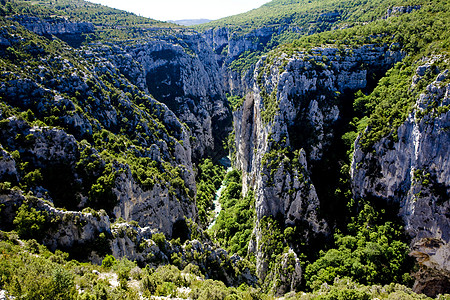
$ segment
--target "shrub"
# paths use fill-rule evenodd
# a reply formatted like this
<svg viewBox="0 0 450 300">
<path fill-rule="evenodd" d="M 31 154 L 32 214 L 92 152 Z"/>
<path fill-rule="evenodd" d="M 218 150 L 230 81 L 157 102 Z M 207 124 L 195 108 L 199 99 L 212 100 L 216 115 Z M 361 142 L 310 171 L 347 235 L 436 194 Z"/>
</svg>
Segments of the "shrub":
<svg viewBox="0 0 450 300">
<path fill-rule="evenodd" d="M 172 297 L 176 296 L 176 287 L 174 283 L 170 282 L 163 282 L 162 284 L 158 285 L 158 287 L 156 289 L 156 295 L 159 296 L 172 296 Z"/>
<path fill-rule="evenodd" d="M 35 208 L 30 208 L 27 204 L 22 204 L 19 209 L 13 223 L 16 227 L 16 230 L 20 237 L 25 239 L 38 238 L 42 237 L 44 225 L 46 221 L 46 217 L 44 213 L 36 210 Z"/>
<path fill-rule="evenodd" d="M 114 266 L 117 262 L 114 256 L 110 255 L 108 255 L 103 259 L 102 263 L 102 267 L 106 268 L 110 268 Z"/>
<path fill-rule="evenodd" d="M 209 279 L 197 286 L 193 288 L 190 295 L 194 299 L 222 300 L 224 299 L 231 293 L 227 289 L 224 283 L 220 281 L 216 281 Z"/>
</svg>

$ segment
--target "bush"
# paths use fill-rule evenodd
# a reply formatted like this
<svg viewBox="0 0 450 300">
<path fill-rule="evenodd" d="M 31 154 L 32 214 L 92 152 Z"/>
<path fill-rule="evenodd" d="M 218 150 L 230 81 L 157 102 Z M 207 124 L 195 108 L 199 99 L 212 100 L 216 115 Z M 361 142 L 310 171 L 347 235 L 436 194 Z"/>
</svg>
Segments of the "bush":
<svg viewBox="0 0 450 300">
<path fill-rule="evenodd" d="M 402 282 L 409 277 L 403 275 L 409 271 L 410 267 L 408 256 L 409 248 L 404 239 L 400 225 L 394 223 L 389 221 L 383 220 L 383 213 L 379 213 L 370 205 L 366 202 L 359 214 L 349 226 L 351 234 L 347 235 L 335 234 L 335 241 L 337 248 L 328 250 L 327 252 L 321 252 L 321 257 L 311 264 L 306 267 L 304 277 L 305 275 L 306 285 L 314 291 L 321 287 L 323 283 L 332 283 L 336 277 L 347 277 L 361 284 L 387 284 L 393 282 L 399 282 L 407 284 L 409 282 Z"/>
<path fill-rule="evenodd" d="M 37 238 L 41 238 L 43 234 L 44 225 L 46 221 L 45 213 L 38 211 L 34 208 L 30 208 L 27 204 L 22 204 L 19 209 L 13 223 L 16 227 L 16 230 L 20 237 L 26 239 Z"/>
<path fill-rule="evenodd" d="M 156 295 L 159 296 L 168 296 L 175 297 L 176 295 L 176 287 L 174 283 L 170 282 L 164 282 L 156 288 Z"/>
<path fill-rule="evenodd" d="M 156 233 L 152 235 L 152 240 L 157 244 L 161 251 L 164 251 L 165 249 L 166 239 L 164 234 L 162 233 Z"/>
<path fill-rule="evenodd" d="M 110 255 L 108 255 L 103 259 L 102 263 L 102 267 L 106 268 L 110 268 L 114 266 L 117 262 L 114 256 Z"/>
<path fill-rule="evenodd" d="M 226 298 L 230 293 L 227 289 L 224 283 L 220 281 L 216 281 L 208 279 L 195 288 L 191 291 L 190 295 L 192 299 L 199 299 L 218 300 L 222 300 Z"/>
</svg>

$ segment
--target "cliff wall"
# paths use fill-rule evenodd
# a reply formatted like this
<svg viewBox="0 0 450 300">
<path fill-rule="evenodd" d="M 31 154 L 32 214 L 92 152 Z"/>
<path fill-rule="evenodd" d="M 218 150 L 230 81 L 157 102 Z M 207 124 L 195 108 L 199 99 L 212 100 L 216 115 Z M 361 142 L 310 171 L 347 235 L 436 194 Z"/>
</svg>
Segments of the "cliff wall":
<svg viewBox="0 0 450 300">
<path fill-rule="evenodd" d="M 374 145 L 371 151 L 363 150 L 361 143 L 357 141 L 351 170 L 353 191 L 356 198 L 374 198 L 378 201 L 394 202 L 399 204 L 400 208 L 399 214 L 405 222 L 405 230 L 411 238 L 411 256 L 415 257 L 419 263 L 428 275 L 418 273 L 415 287 L 416 291 L 434 295 L 441 293 L 448 292 L 448 281 L 450 277 L 449 244 L 450 221 L 448 213 L 449 209 L 450 179 L 449 145 L 450 137 L 448 129 L 450 125 L 450 115 L 448 109 L 450 99 L 449 70 L 439 70 L 432 83 L 427 86 L 425 91 L 417 97 L 413 110 L 397 131 L 398 138 L 394 139 L 390 136 L 383 138 Z M 411 90 L 431 66 L 434 61 L 430 61 L 417 68 L 416 75 L 411 83 Z M 432 58 L 438 62 L 441 58 Z"/>
<path fill-rule="evenodd" d="M 351 101 L 344 96 L 347 91 L 355 91 L 366 87 L 371 68 L 386 69 L 403 58 L 401 53 L 391 51 L 385 46 L 368 45 L 359 48 L 342 52 L 332 48 L 316 48 L 310 53 L 299 53 L 291 57 L 279 53 L 274 57 L 264 57 L 255 67 L 253 88 L 248 93 L 242 107 L 234 113 L 235 155 L 233 164 L 243 172 L 244 194 L 249 189 L 255 190 L 257 223 L 255 231 L 256 240 L 251 246 L 252 250 L 260 249 L 263 238 L 261 234 L 260 221 L 266 216 L 280 217 L 284 226 L 292 226 L 301 224 L 303 241 L 307 244 L 330 233 L 327 223 L 319 213 L 321 203 L 312 180 L 309 165 L 321 159 L 324 151 L 329 147 L 334 134 L 336 123 L 341 117 L 342 102 Z M 263 252 L 257 251 L 257 268 L 262 279 L 266 276 L 268 265 Z"/>
</svg>

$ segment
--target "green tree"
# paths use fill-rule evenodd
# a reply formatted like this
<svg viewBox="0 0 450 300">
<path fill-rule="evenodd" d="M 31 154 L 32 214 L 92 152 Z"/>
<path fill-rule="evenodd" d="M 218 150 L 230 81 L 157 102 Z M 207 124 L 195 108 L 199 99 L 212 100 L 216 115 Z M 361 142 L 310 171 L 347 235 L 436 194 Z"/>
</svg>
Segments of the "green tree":
<svg viewBox="0 0 450 300">
<path fill-rule="evenodd" d="M 46 217 L 45 213 L 38 211 L 34 208 L 31 208 L 25 203 L 20 206 L 16 216 L 13 223 L 16 227 L 16 230 L 20 237 L 25 239 L 38 238 L 42 237 L 43 233 L 44 226 L 46 222 Z"/>
</svg>

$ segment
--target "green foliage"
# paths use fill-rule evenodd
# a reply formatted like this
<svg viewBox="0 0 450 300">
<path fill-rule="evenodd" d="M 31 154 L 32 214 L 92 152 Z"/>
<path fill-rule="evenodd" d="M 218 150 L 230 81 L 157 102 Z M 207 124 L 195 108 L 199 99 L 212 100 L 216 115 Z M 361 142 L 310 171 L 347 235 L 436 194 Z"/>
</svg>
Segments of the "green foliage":
<svg viewBox="0 0 450 300">
<path fill-rule="evenodd" d="M 114 256 L 110 255 L 107 255 L 102 261 L 102 262 L 101 266 L 105 268 L 110 268 L 114 266 L 117 262 Z"/>
<path fill-rule="evenodd" d="M 30 207 L 24 203 L 19 208 L 16 216 L 14 219 L 13 223 L 16 227 L 16 230 L 20 237 L 25 239 L 38 238 L 42 237 L 45 224 L 46 224 L 46 213 L 38 211 L 34 208 Z"/>
<path fill-rule="evenodd" d="M 264 216 L 260 221 L 260 227 L 262 239 L 260 243 L 261 245 L 261 252 L 267 257 L 268 265 L 268 269 L 272 270 L 277 263 L 277 257 L 284 252 L 285 244 L 283 225 L 280 221 L 275 218 L 271 216 Z"/>
<path fill-rule="evenodd" d="M 261 113 L 261 118 L 264 123 L 268 123 L 273 122 L 275 114 L 279 111 L 279 105 L 277 97 L 277 91 L 275 87 L 269 94 L 264 83 L 265 78 L 268 76 L 267 72 L 269 72 L 267 66 L 265 67 L 260 67 L 258 71 L 257 82 L 264 107 Z"/>
<path fill-rule="evenodd" d="M 35 247 L 43 256 L 30 253 L 25 251 L 21 251 L 20 246 L 13 245 L 7 242 L 0 242 L 0 272 L 0 287 L 7 290 L 11 296 L 23 299 L 76 299 L 76 292 L 74 280 L 74 275 L 71 271 L 64 268 L 64 264 L 68 263 L 63 259 L 57 263 L 52 261 L 51 253 L 46 249 L 42 247 Z M 50 259 L 43 257 L 45 256 L 50 257 Z"/>
<path fill-rule="evenodd" d="M 216 196 L 216 192 L 219 188 L 225 175 L 225 172 L 223 167 L 217 164 L 213 164 L 213 163 L 210 159 L 206 159 L 198 164 L 198 172 L 196 180 L 197 182 L 197 196 L 196 200 L 198 211 L 199 218 L 199 222 L 202 226 L 206 226 L 209 222 L 209 213 L 213 208 L 213 202 Z"/>
<path fill-rule="evenodd" d="M 356 283 L 348 278 L 336 278 L 332 285 L 324 285 L 316 291 L 311 293 L 306 293 L 302 292 L 295 295 L 291 294 L 286 297 L 287 300 L 291 299 L 308 300 L 316 299 L 325 300 L 333 300 L 340 299 L 338 300 L 357 299 L 386 299 L 390 300 L 399 299 L 417 300 L 421 299 L 428 300 L 433 299 L 421 294 L 416 294 L 411 289 L 401 285 L 392 283 L 388 285 L 381 286 L 381 285 L 366 286 Z M 447 299 L 447 295 L 442 295 L 437 299 Z"/>
<path fill-rule="evenodd" d="M 163 251 L 165 250 L 166 240 L 164 233 L 155 233 L 152 235 L 152 239 L 161 250 Z"/>
<path fill-rule="evenodd" d="M 10 9 L 5 11 L 7 15 L 16 14 L 30 14 L 39 17 L 52 19 L 56 23 L 61 21 L 56 16 L 65 16 L 71 21 L 81 21 L 94 23 L 95 31 L 86 35 L 85 42 L 96 42 L 118 40 L 128 40 L 139 39 L 146 35 L 158 34 L 147 29 L 158 29 L 162 31 L 170 32 L 170 29 L 179 27 L 178 25 L 154 20 L 146 18 L 124 11 L 80 0 L 59 0 L 56 2 L 49 0 L 42 0 L 37 3 L 31 3 L 28 1 L 21 0 L 17 1 L 9 2 Z"/>
<path fill-rule="evenodd" d="M 176 295 L 176 287 L 174 283 L 172 282 L 163 282 L 162 284 L 157 286 L 156 291 L 156 295 L 159 296 L 172 296 Z"/>
<path fill-rule="evenodd" d="M 378 284 L 387 284 L 393 282 L 408 284 L 408 271 L 410 267 L 408 258 L 409 248 L 405 242 L 401 226 L 390 221 L 385 221 L 385 211 L 377 212 L 369 203 L 363 203 L 363 207 L 356 218 L 348 225 L 350 234 L 344 235 L 339 233 L 335 235 L 336 248 L 321 253 L 320 258 L 306 267 L 305 274 L 306 286 L 314 290 L 319 289 L 323 283 L 333 283 L 336 277 L 347 277 L 358 283 L 369 285 Z"/>
<path fill-rule="evenodd" d="M 262 55 L 262 51 L 245 51 L 237 58 L 231 62 L 230 66 L 229 66 L 231 70 L 242 73 L 248 70 L 253 65 L 255 65 Z"/>
<path fill-rule="evenodd" d="M 43 177 L 39 169 L 37 169 L 35 170 L 30 172 L 25 175 L 23 179 L 24 184 L 26 185 L 25 190 L 26 188 L 27 187 L 33 187 L 43 183 Z"/>
<path fill-rule="evenodd" d="M 397 129 L 406 119 L 411 112 L 414 104 L 419 95 L 425 91 L 428 84 L 434 81 L 438 73 L 444 69 L 448 68 L 448 64 L 439 66 L 436 62 L 431 66 L 415 87 L 411 88 L 412 79 L 414 74 L 413 70 L 417 69 L 418 63 L 411 65 L 408 62 L 398 63 L 398 64 L 386 74 L 386 76 L 380 80 L 377 86 L 372 93 L 367 96 L 361 95 L 354 100 L 355 111 L 361 115 L 369 117 L 367 124 L 369 130 L 365 131 L 361 131 L 361 138 L 360 142 L 365 150 L 384 137 L 389 136 L 395 141 L 397 138 Z"/>
<path fill-rule="evenodd" d="M 206 280 L 199 286 L 194 288 L 191 293 L 190 296 L 194 299 L 208 299 L 217 300 L 226 299 L 226 298 L 230 293 L 227 289 L 224 283 L 222 282 L 210 280 Z"/>
<path fill-rule="evenodd" d="M 241 175 L 237 170 L 232 170 L 224 177 L 225 188 L 222 192 L 219 201 L 222 205 L 222 209 L 212 229 L 212 234 L 219 243 L 223 247 L 232 253 L 236 253 L 243 257 L 247 256 L 248 243 L 251 237 L 254 225 L 254 196 L 252 190 L 243 198 L 242 193 Z"/>
<path fill-rule="evenodd" d="M 180 270 L 174 266 L 169 265 L 158 267 L 155 271 L 148 274 L 143 278 L 142 283 L 142 287 L 144 291 L 144 295 L 150 296 L 155 294 L 161 296 L 170 296 L 168 295 L 176 296 L 176 287 L 182 287 L 187 285 L 187 282 L 181 274 Z"/>
<path fill-rule="evenodd" d="M 231 107 L 233 111 L 235 111 L 237 110 L 243 105 L 245 98 L 239 96 L 233 95 L 231 95 L 227 94 L 227 100 Z"/>
</svg>

